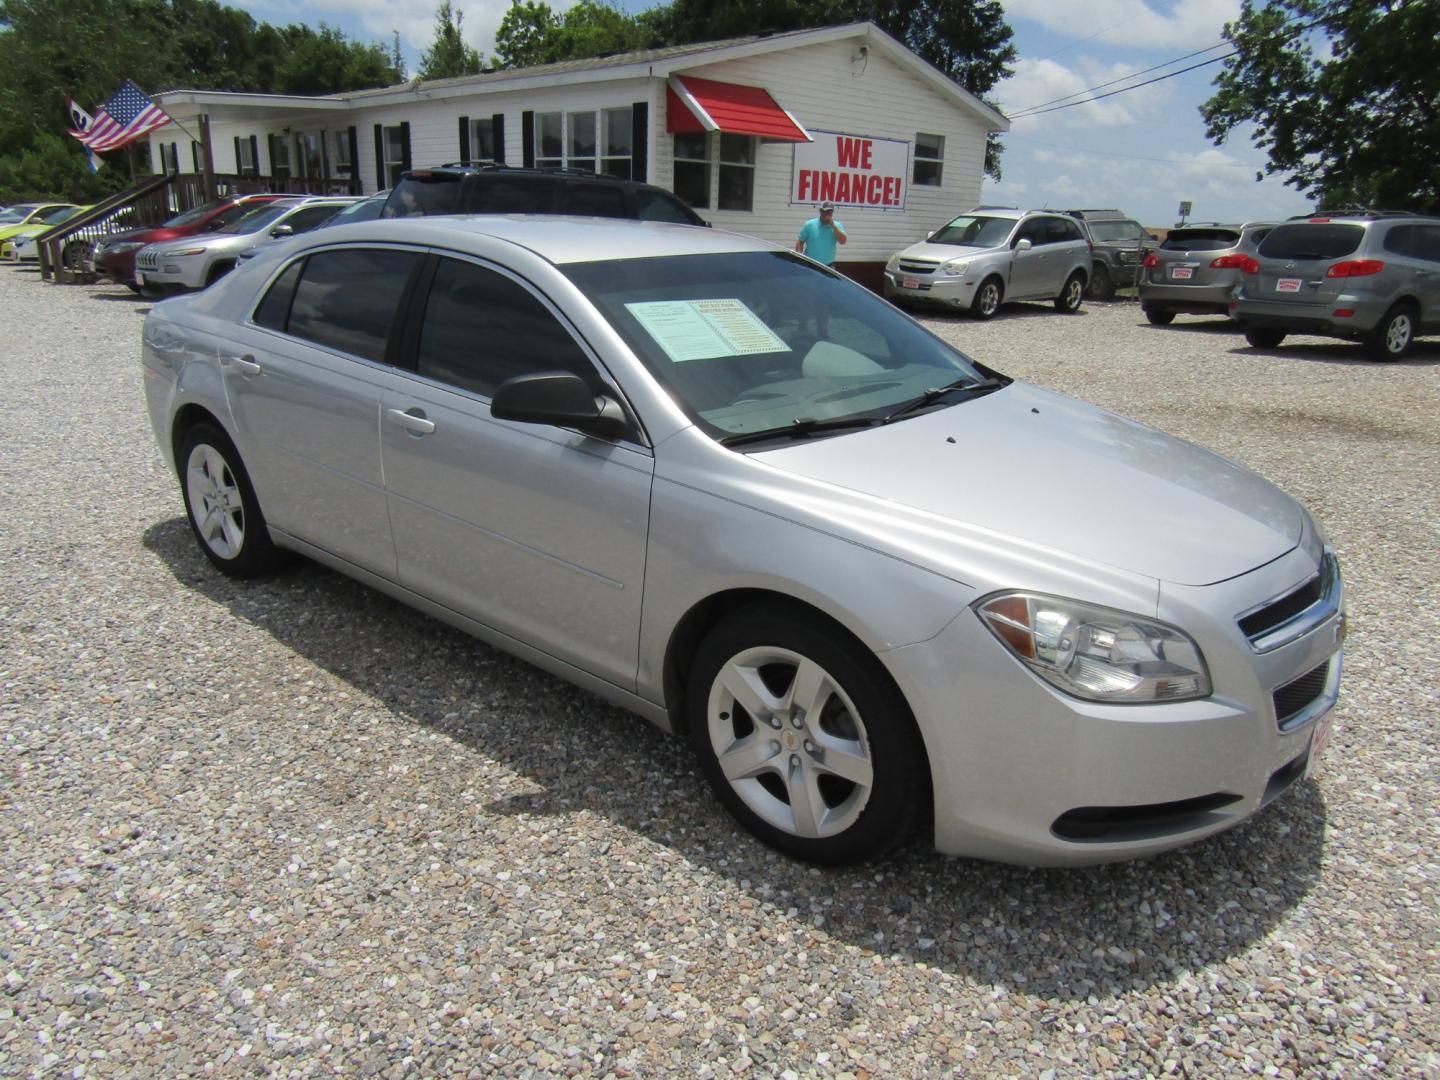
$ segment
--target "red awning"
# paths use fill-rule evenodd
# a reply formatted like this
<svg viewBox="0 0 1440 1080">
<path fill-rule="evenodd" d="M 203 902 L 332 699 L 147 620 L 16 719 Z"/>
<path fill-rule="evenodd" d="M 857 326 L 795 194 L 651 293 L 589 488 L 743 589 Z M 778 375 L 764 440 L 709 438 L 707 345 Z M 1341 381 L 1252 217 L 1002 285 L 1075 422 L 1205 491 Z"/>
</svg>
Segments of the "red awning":
<svg viewBox="0 0 1440 1080">
<path fill-rule="evenodd" d="M 667 92 L 667 131 L 673 133 L 695 133 L 708 131 L 757 136 L 766 139 L 795 142 L 813 141 L 804 128 L 762 88 L 721 82 L 688 76 L 670 76 Z"/>
</svg>

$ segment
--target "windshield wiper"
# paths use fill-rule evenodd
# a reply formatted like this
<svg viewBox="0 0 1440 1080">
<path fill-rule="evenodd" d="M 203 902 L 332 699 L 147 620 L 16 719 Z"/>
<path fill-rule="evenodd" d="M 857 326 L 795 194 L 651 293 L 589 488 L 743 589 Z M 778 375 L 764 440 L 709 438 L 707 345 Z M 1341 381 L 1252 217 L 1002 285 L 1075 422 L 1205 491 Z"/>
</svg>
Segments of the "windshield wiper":
<svg viewBox="0 0 1440 1080">
<path fill-rule="evenodd" d="M 808 437 L 814 433 L 855 428 L 869 427 L 884 422 L 873 417 L 852 416 L 820 420 L 808 417 L 795 418 L 790 425 L 751 432 L 739 433 L 720 439 L 720 445 L 729 447 L 778 438 L 799 438 Z"/>
<path fill-rule="evenodd" d="M 1007 384 L 1003 381 L 991 378 L 977 380 L 966 378 L 962 378 L 940 387 L 926 389 L 920 396 L 901 405 L 882 419 L 881 423 L 888 423 L 901 418 L 929 405 L 948 394 L 962 391 L 971 396 L 980 396 L 1002 388 Z"/>
</svg>

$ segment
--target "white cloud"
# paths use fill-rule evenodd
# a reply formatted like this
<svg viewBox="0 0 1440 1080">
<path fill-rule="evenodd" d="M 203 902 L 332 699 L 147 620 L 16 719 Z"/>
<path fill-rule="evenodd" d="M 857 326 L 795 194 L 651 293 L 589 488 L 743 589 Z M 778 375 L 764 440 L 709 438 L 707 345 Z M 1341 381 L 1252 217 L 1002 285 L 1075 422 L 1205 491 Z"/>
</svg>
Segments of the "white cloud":
<svg viewBox="0 0 1440 1080">
<path fill-rule="evenodd" d="M 1120 94 L 1100 100 L 1073 96 L 1126 76 L 1135 70 L 1131 65 L 1120 63 L 1102 64 L 1082 58 L 1074 68 L 1051 60 L 1022 60 L 1016 61 L 1014 74 L 997 84 L 993 94 L 1006 114 L 1022 112 L 1027 108 L 1046 107 L 1051 103 L 1068 107 L 1039 115 L 1012 118 L 1013 129 L 1018 133 L 1033 132 L 1045 129 L 1072 129 L 1078 125 L 1103 128 L 1129 125 L 1156 114 L 1171 104 L 1174 94 L 1166 83 L 1153 84 L 1133 93 Z"/>
<path fill-rule="evenodd" d="M 1240 0 L 1184 0 L 1164 13 L 1143 0 L 1086 0 L 1077 16 L 1077 6 L 1057 3 L 1052 0 L 1004 0 L 1005 13 L 1010 20 L 1022 20 L 1037 23 L 1069 40 L 1092 40 L 1113 45 L 1125 45 L 1142 48 L 1194 50 L 1219 42 L 1222 24 L 1239 18 Z"/>
</svg>

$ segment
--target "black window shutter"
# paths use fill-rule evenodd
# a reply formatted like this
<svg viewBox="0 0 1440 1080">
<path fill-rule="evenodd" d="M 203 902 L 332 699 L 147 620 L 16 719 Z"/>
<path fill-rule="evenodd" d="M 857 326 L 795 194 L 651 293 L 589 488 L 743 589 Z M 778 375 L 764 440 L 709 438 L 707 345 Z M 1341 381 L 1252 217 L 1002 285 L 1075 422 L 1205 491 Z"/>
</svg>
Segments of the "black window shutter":
<svg viewBox="0 0 1440 1080">
<path fill-rule="evenodd" d="M 276 162 L 276 136 L 272 133 L 267 133 L 267 150 L 269 155 L 270 169 L 271 178 L 275 176 Z"/>
<path fill-rule="evenodd" d="M 533 169 L 535 162 L 534 131 L 534 111 L 524 111 L 522 115 L 522 159 L 524 167 Z"/>
<path fill-rule="evenodd" d="M 241 141 L 240 136 L 234 136 L 234 143 L 235 173 L 239 176 L 243 171 L 242 164 Z"/>
<path fill-rule="evenodd" d="M 191 144 L 193 172 L 199 173 L 203 171 L 201 163 L 201 144 L 192 140 Z"/>
<path fill-rule="evenodd" d="M 410 126 L 409 122 L 402 122 L 400 126 L 401 127 L 402 149 L 402 171 L 407 172 L 411 170 L 412 164 L 410 142 Z"/>
<path fill-rule="evenodd" d="M 348 129 L 348 137 L 350 154 L 349 158 L 350 168 L 348 175 L 351 185 L 351 194 L 363 194 L 363 186 L 358 167 L 358 128 L 352 124 Z"/>
<path fill-rule="evenodd" d="M 388 179 L 385 166 L 384 155 L 384 138 L 382 125 L 375 123 L 374 128 L 375 151 L 377 174 L 377 190 L 382 190 L 388 187 Z"/>
<path fill-rule="evenodd" d="M 249 137 L 251 149 L 252 161 L 254 175 L 259 175 L 258 136 L 253 135 Z"/>
<path fill-rule="evenodd" d="M 639 181 L 647 181 L 648 143 L 648 102 L 637 102 L 632 107 L 632 179 Z"/>
<path fill-rule="evenodd" d="M 494 160 L 496 164 L 505 164 L 504 127 L 504 113 L 492 115 L 492 131 Z"/>
<path fill-rule="evenodd" d="M 469 164 L 471 157 L 470 126 L 470 117 L 461 115 L 458 122 L 459 132 L 460 161 L 465 164 Z"/>
</svg>

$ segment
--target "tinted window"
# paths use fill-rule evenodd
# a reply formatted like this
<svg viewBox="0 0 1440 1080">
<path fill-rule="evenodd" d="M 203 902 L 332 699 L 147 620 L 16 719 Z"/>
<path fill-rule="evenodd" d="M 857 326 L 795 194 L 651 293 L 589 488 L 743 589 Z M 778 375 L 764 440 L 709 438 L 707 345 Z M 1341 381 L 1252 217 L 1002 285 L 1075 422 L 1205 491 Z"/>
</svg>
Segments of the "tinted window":
<svg viewBox="0 0 1440 1080">
<path fill-rule="evenodd" d="M 386 198 L 370 198 L 343 208 L 325 223 L 327 228 L 336 225 L 373 220 L 380 216 L 385 206 Z"/>
<path fill-rule="evenodd" d="M 345 249 L 317 253 L 308 258 L 293 300 L 287 327 L 290 334 L 351 354 L 376 361 L 383 361 L 390 331 L 407 281 L 421 257 L 418 253 L 367 249 Z"/>
<path fill-rule="evenodd" d="M 1215 250 L 1231 247 L 1239 241 L 1241 235 L 1234 230 L 1209 228 L 1211 229 L 1180 229 L 1172 230 L 1161 245 L 1161 249 L 1186 251 L 1193 250 Z"/>
<path fill-rule="evenodd" d="M 1352 253 L 1359 247 L 1365 231 L 1360 225 L 1324 223 L 1298 223 L 1277 226 L 1259 246 L 1259 254 L 1266 258 L 1323 260 L 1343 257 Z"/>
<path fill-rule="evenodd" d="M 303 208 L 285 219 L 280 223 L 291 227 L 296 234 L 311 230 L 335 215 L 338 208 L 334 205 L 323 205 Z"/>
<path fill-rule="evenodd" d="M 1418 257 L 1431 262 L 1440 262 L 1440 225 L 1424 225 L 1419 227 Z"/>
<path fill-rule="evenodd" d="M 560 212 L 568 214 L 622 218 L 629 217 L 622 190 L 617 186 L 579 182 L 566 184 L 561 201 Z"/>
<path fill-rule="evenodd" d="M 558 178 L 534 176 L 488 176 L 482 175 L 472 180 L 466 187 L 465 209 L 470 212 L 493 213 L 544 213 L 551 211 L 557 189 L 562 184 Z"/>
<path fill-rule="evenodd" d="M 1014 242 L 1024 239 L 1037 246 L 1047 242 L 1046 238 L 1048 229 L 1045 219 L 1030 219 L 1022 224 L 1015 237 Z"/>
<path fill-rule="evenodd" d="M 1110 242 L 1139 239 L 1145 235 L 1144 230 L 1135 221 L 1102 221 L 1089 223 L 1091 232 L 1096 242 Z"/>
<path fill-rule="evenodd" d="M 635 192 L 638 219 L 644 221 L 670 222 L 684 224 L 695 224 L 695 216 L 679 201 L 661 192 L 641 189 Z"/>
<path fill-rule="evenodd" d="M 284 332 L 296 286 L 303 268 L 303 259 L 288 267 L 275 281 L 256 310 L 254 316 L 254 322 L 267 328 Z"/>
<path fill-rule="evenodd" d="M 435 214 L 453 214 L 459 212 L 461 180 L 454 174 L 427 178 L 403 177 L 396 185 L 385 205 L 382 216 L 387 218 L 430 215 Z"/>
<path fill-rule="evenodd" d="M 513 280 L 479 265 L 443 258 L 432 283 L 420 336 L 417 370 L 422 375 L 490 397 L 503 381 L 518 375 L 555 370 L 571 371 L 594 382 L 594 368 L 576 341 L 537 298 Z"/>
<path fill-rule="evenodd" d="M 1082 239 L 1078 226 L 1073 222 L 1057 218 L 1053 218 L 1046 221 L 1046 232 L 1047 242 L 1053 243 L 1073 241 Z"/>
<path fill-rule="evenodd" d="M 1390 229 L 1385 236 L 1383 246 L 1385 251 L 1420 259 L 1420 227 L 1415 225 L 1398 225 Z"/>
</svg>

